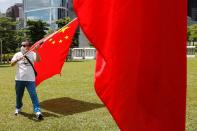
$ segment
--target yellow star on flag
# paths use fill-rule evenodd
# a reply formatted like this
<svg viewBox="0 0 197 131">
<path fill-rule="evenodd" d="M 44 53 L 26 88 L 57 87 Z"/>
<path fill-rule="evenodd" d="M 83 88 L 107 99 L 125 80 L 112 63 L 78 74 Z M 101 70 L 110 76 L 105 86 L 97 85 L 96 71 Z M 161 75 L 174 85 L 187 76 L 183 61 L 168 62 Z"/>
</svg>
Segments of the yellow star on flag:
<svg viewBox="0 0 197 131">
<path fill-rule="evenodd" d="M 62 43 L 64 41 L 60 40 L 59 39 L 59 43 Z"/>
<path fill-rule="evenodd" d="M 52 44 L 55 44 L 55 41 L 53 41 Z"/>
<path fill-rule="evenodd" d="M 63 32 L 69 28 L 71 27 L 66 26 L 64 27 L 59 31 L 65 33 Z"/>
<path fill-rule="evenodd" d="M 69 37 L 67 34 L 65 37 L 66 40 L 70 38 Z"/>
<path fill-rule="evenodd" d="M 54 39 L 50 38 L 49 41 L 50 42 Z"/>
</svg>

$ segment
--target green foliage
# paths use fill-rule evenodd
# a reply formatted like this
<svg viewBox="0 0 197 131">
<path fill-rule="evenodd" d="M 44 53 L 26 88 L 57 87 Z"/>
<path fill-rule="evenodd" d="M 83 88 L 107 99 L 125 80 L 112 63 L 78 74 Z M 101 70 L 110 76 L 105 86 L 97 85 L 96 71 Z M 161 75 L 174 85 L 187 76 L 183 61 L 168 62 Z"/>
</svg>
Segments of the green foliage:
<svg viewBox="0 0 197 131">
<path fill-rule="evenodd" d="M 50 28 L 49 29 L 47 32 L 46 36 L 51 34 L 55 32 L 57 30 L 54 30 Z"/>
<path fill-rule="evenodd" d="M 77 29 L 75 34 L 73 38 L 72 45 L 71 46 L 72 48 L 80 46 L 79 45 L 79 29 Z"/>
<path fill-rule="evenodd" d="M 50 29 L 48 27 L 49 25 L 47 23 L 40 20 L 37 21 L 29 20 L 27 22 L 27 33 L 26 31 L 27 36 L 32 43 L 34 43 L 41 39 L 47 34 L 46 31 Z"/>
<path fill-rule="evenodd" d="M 1 17 L 0 20 L 0 39 L 2 40 L 3 46 L 3 53 L 14 52 L 15 52 L 18 45 L 17 37 L 17 33 L 15 29 L 14 31 L 16 24 L 16 22 L 13 22 L 10 18 L 6 17 Z"/>
<path fill-rule="evenodd" d="M 21 47 L 19 46 L 22 42 L 26 40 L 26 35 L 25 35 L 27 31 L 28 30 L 22 29 L 18 30 L 16 30 L 16 40 L 19 45 L 18 46 L 19 48 L 17 48 L 17 51 L 21 50 L 19 49 Z"/>
<path fill-rule="evenodd" d="M 3 54 L 8 53 L 19 51 L 19 47 L 20 43 L 28 38 L 29 38 L 32 43 L 34 43 L 39 40 L 43 38 L 44 37 L 46 33 L 45 31 L 48 30 L 48 24 L 44 22 L 40 21 L 28 21 L 27 24 L 28 25 L 27 29 L 24 29 L 16 30 L 16 26 L 17 22 L 14 22 L 10 19 L 12 18 L 5 17 L 1 17 L 0 20 L 0 39 L 2 40 L 3 46 Z"/>
<path fill-rule="evenodd" d="M 69 17 L 65 17 L 65 18 L 60 19 L 56 21 L 56 24 L 58 24 L 58 28 L 61 28 L 73 20 Z M 71 47 L 73 48 L 74 47 L 78 47 L 79 45 L 79 29 L 77 29 L 75 35 L 74 35 Z"/>
<path fill-rule="evenodd" d="M 193 24 L 193 25 L 188 26 L 187 31 L 187 37 L 188 41 L 192 42 L 197 41 L 197 24 Z"/>
<path fill-rule="evenodd" d="M 58 24 L 58 27 L 61 28 L 67 24 L 72 21 L 70 17 L 67 17 L 60 19 L 56 21 L 56 24 Z"/>
<path fill-rule="evenodd" d="M 10 62 L 14 55 L 14 53 L 6 53 L 8 54 L 3 54 L 2 57 L 2 63 L 0 63 L 1 64 L 6 64 L 10 63 Z"/>
</svg>

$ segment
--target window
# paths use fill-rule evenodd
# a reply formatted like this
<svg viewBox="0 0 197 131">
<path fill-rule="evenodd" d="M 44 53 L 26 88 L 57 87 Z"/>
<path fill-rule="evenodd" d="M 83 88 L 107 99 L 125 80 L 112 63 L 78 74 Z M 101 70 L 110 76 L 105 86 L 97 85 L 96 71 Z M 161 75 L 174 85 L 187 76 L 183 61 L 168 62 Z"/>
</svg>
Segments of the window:
<svg viewBox="0 0 197 131">
<path fill-rule="evenodd" d="M 51 6 L 54 7 L 65 7 L 66 9 L 66 0 L 52 0 L 51 2 Z"/>
<path fill-rule="evenodd" d="M 52 10 L 51 17 L 52 21 L 56 21 L 58 19 L 66 17 L 66 9 L 58 8 L 53 8 Z"/>
<path fill-rule="evenodd" d="M 25 5 L 25 9 L 26 11 L 34 9 L 45 8 L 46 7 L 50 7 L 51 3 L 50 4 L 50 0 L 26 0 Z"/>
<path fill-rule="evenodd" d="M 49 23 L 50 19 L 50 10 L 48 9 L 44 10 L 34 11 L 28 12 L 26 13 L 27 19 L 28 20 L 42 20 L 48 23 Z"/>
</svg>

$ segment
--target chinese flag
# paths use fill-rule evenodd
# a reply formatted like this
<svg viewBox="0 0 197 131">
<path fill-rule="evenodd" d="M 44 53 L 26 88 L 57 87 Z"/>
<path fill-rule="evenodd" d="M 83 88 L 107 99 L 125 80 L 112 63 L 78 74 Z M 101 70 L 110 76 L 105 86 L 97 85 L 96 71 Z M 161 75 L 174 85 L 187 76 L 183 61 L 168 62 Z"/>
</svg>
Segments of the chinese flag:
<svg viewBox="0 0 197 131">
<path fill-rule="evenodd" d="M 67 54 L 69 50 L 69 48 L 72 42 L 72 39 L 77 27 L 78 27 L 78 20 L 76 19 L 70 23 L 62 28 L 58 31 L 51 35 L 39 41 L 32 46 L 32 48 L 44 40 L 45 41 L 41 46 L 38 51 L 40 55 L 41 59 L 42 60 L 38 63 L 34 62 L 35 67 L 35 71 L 36 69 L 38 76 L 37 74 L 36 81 L 36 85 L 38 85 L 44 80 L 49 78 L 53 76 L 53 75 L 60 74 L 61 72 L 62 67 L 66 59 Z"/>
<path fill-rule="evenodd" d="M 78 17 L 80 25 L 88 38 L 98 51 L 95 76 L 95 89 L 98 95 L 109 110 L 119 127 L 123 131 L 185 131 L 186 85 L 186 26 L 187 22 L 186 18 L 187 10 L 186 12 L 187 0 L 102 0 L 74 0 L 74 7 Z"/>
</svg>

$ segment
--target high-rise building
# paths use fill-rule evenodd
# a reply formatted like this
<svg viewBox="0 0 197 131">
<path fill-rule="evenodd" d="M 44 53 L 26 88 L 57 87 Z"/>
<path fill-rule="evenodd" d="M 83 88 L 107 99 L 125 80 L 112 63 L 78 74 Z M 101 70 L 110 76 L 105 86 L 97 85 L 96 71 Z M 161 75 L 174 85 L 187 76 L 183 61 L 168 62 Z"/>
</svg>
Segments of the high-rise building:
<svg viewBox="0 0 197 131">
<path fill-rule="evenodd" d="M 6 11 L 6 16 L 11 18 L 13 21 L 17 21 L 16 29 L 18 29 L 23 28 L 24 22 L 23 4 L 21 3 L 18 3 L 14 4 L 15 5 L 9 7 Z"/>
<path fill-rule="evenodd" d="M 67 7 L 66 9 L 67 4 L 67 0 L 23 0 L 24 5 L 24 9 L 25 23 L 28 20 L 40 20 L 44 21 L 48 23 L 52 29 L 56 29 L 57 27 L 57 25 L 55 23 L 58 19 L 66 17 Z"/>
<path fill-rule="evenodd" d="M 188 16 L 191 17 L 192 20 L 197 21 L 197 0 L 188 0 Z"/>
<path fill-rule="evenodd" d="M 76 17 L 73 7 L 73 0 L 67 0 L 67 10 L 68 8 L 67 12 L 67 16 L 68 16 L 73 19 L 74 18 Z"/>
<path fill-rule="evenodd" d="M 23 4 L 21 3 L 17 3 L 7 9 L 6 12 L 6 16 L 12 18 L 15 22 L 16 19 L 23 18 Z"/>
</svg>

